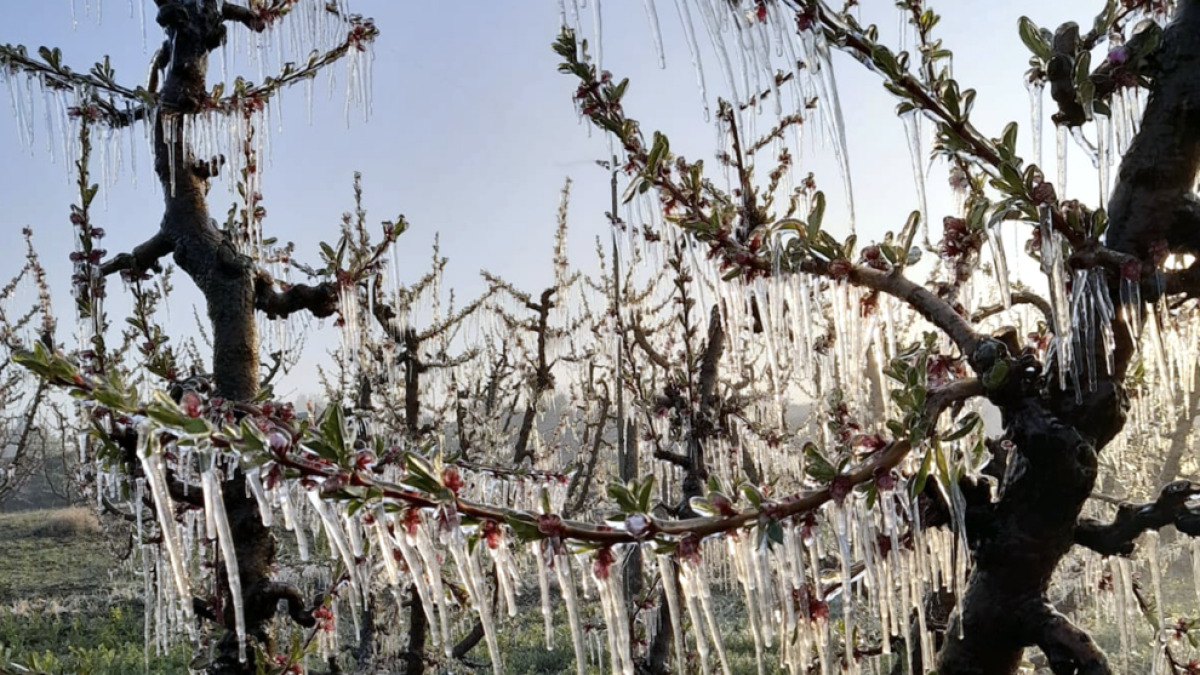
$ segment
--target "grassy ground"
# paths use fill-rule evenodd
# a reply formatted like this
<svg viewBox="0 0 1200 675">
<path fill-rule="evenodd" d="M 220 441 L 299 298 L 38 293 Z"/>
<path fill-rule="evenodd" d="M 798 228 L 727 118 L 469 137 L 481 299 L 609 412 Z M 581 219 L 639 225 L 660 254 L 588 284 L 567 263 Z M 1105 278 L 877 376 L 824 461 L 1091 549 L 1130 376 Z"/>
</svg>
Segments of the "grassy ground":
<svg viewBox="0 0 1200 675">
<path fill-rule="evenodd" d="M 167 673 L 186 672 L 186 655 L 177 652 L 164 658 L 153 656 L 147 663 L 143 651 L 143 605 L 126 582 L 115 581 L 110 574 L 113 558 L 93 514 L 83 507 L 0 514 L 0 673 L 7 662 L 16 663 L 47 673 L 79 675 L 112 675 L 143 672 Z"/>
</svg>

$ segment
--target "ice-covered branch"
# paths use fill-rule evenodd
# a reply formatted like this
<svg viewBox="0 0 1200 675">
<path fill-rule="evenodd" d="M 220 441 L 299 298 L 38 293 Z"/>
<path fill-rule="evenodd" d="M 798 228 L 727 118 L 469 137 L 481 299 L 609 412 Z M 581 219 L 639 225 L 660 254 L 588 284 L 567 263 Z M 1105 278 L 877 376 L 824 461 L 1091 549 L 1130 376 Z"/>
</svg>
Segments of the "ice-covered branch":
<svg viewBox="0 0 1200 675">
<path fill-rule="evenodd" d="M 224 2 L 222 8 L 222 18 L 226 21 L 239 23 L 251 30 L 255 32 L 261 32 L 265 30 L 267 26 L 267 22 L 259 13 L 247 8 L 228 2 Z"/>
<path fill-rule="evenodd" d="M 122 253 L 101 264 L 100 269 L 105 276 L 120 272 L 128 272 L 131 276 L 136 277 L 152 270 L 158 272 L 163 270 L 157 261 L 173 251 L 174 245 L 167 235 L 160 231 L 149 239 L 136 247 L 129 253 Z"/>
<path fill-rule="evenodd" d="M 1011 305 L 1025 304 L 1034 306 L 1042 313 L 1047 326 L 1054 326 L 1054 320 L 1053 311 L 1048 301 L 1035 293 L 1027 291 L 1013 291 L 1011 295 Z M 984 306 L 975 311 L 971 317 L 971 322 L 976 323 L 1007 310 L 1003 304 Z"/>
<path fill-rule="evenodd" d="M 1143 532 L 1173 525 L 1181 532 L 1190 536 L 1200 535 L 1200 506 L 1188 503 L 1191 498 L 1200 494 L 1200 486 L 1184 479 L 1170 483 L 1164 487 L 1155 501 L 1141 504 L 1124 503 L 1120 505 L 1112 523 L 1105 523 L 1089 518 L 1082 518 L 1075 529 L 1075 543 L 1105 555 L 1130 555 L 1134 549 L 1134 542 Z"/>
<path fill-rule="evenodd" d="M 30 57 L 26 48 L 22 45 L 0 44 L 0 65 L 38 77 L 51 89 L 70 91 L 80 88 L 86 91 L 98 91 L 132 101 L 139 101 L 142 97 L 142 92 L 118 84 L 113 80 L 114 72 L 109 66 L 107 60 L 94 66 L 88 74 L 74 71 L 62 63 L 62 54 L 60 50 L 43 47 L 38 49 L 41 60 Z"/>
<path fill-rule="evenodd" d="M 291 285 L 281 292 L 276 290 L 274 280 L 264 272 L 260 272 L 255 282 L 255 309 L 264 312 L 270 319 L 283 318 L 297 312 L 306 311 L 319 318 L 328 317 L 338 310 L 338 292 L 334 282 L 324 282 L 313 286 L 302 284 Z"/>
<path fill-rule="evenodd" d="M 244 101 L 264 102 L 291 86 L 312 80 L 320 72 L 327 67 L 338 62 L 352 52 L 365 50 L 378 37 L 379 32 L 372 20 L 352 17 L 346 35 L 342 42 L 327 51 L 319 53 L 315 52 L 304 65 L 298 67 L 293 64 L 288 64 L 276 75 L 267 77 L 262 84 L 244 87 L 227 97 L 209 101 L 209 107 L 228 112 L 240 109 Z M 226 4 L 226 9 L 232 5 Z"/>
<path fill-rule="evenodd" d="M 1168 295 L 1184 295 L 1189 298 L 1200 297 L 1200 264 L 1194 264 L 1184 269 L 1168 271 L 1161 273 L 1161 290 Z M 1158 280 L 1153 280 L 1152 283 L 1157 284 Z M 1150 293 L 1145 297 L 1154 297 Z"/>
<path fill-rule="evenodd" d="M 834 261 L 841 264 L 830 263 L 809 256 L 800 262 L 800 271 L 820 276 L 844 280 L 851 284 L 890 295 L 906 303 L 927 320 L 947 334 L 964 355 L 971 356 L 982 342 L 982 336 L 947 302 L 925 287 L 899 274 L 877 270 L 861 265 L 854 265 L 844 261 Z"/>
<path fill-rule="evenodd" d="M 310 628 L 316 625 L 316 620 L 313 614 L 313 606 L 306 602 L 299 589 L 292 584 L 276 581 L 266 581 L 261 588 L 252 590 L 250 596 L 253 601 L 264 603 L 264 606 L 274 608 L 280 600 L 286 601 L 288 614 L 294 622 L 303 627 Z"/>
<path fill-rule="evenodd" d="M 728 516 L 690 518 L 670 521 L 648 515 L 648 529 L 637 536 L 630 532 L 602 525 L 566 520 L 552 514 L 538 515 L 501 506 L 481 503 L 454 497 L 453 505 L 458 514 L 484 520 L 521 525 L 551 537 L 607 545 L 638 542 L 641 538 L 655 534 L 671 537 L 695 536 L 700 538 L 732 531 L 757 523 L 761 519 L 782 520 L 815 510 L 834 498 L 832 487 L 826 487 L 819 490 L 797 494 L 754 508 L 745 509 Z M 385 500 L 420 508 L 436 508 L 443 506 L 438 497 L 380 479 L 371 472 L 355 470 L 348 475 L 335 467 L 290 454 L 276 456 L 279 463 L 313 478 L 331 480 L 336 484 L 349 484 L 375 491 Z M 872 481 L 897 467 L 913 448 L 907 439 L 894 441 L 862 463 L 842 475 L 842 483 L 849 488 Z M 982 383 L 977 378 L 968 378 L 931 390 L 926 401 L 924 416 L 930 423 L 951 404 L 985 394 Z"/>
</svg>

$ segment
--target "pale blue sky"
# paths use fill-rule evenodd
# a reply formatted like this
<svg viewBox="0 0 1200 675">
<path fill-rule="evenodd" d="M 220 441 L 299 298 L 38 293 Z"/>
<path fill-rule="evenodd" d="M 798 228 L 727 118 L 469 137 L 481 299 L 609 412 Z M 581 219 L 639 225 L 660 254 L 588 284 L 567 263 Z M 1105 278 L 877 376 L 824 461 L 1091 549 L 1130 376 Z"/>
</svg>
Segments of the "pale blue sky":
<svg viewBox="0 0 1200 675">
<path fill-rule="evenodd" d="M 266 234 L 299 243 L 301 259 L 316 260 L 316 242 L 335 238 L 340 214 L 349 208 L 352 172 L 363 171 L 367 205 L 376 221 L 404 212 L 414 227 L 402 239 L 402 263 L 414 266 L 400 278 L 414 280 L 425 268 L 434 234 L 441 232 L 443 254 L 450 256 L 447 283 L 467 296 L 481 288 L 476 271 L 485 267 L 524 288 L 536 290 L 551 281 L 550 251 L 559 191 L 567 174 L 574 178 L 572 256 L 592 270 L 594 236 L 606 233 L 607 175 L 592 163 L 608 154 L 604 138 L 579 123 L 570 102 L 575 83 L 558 72 L 550 45 L 559 30 L 556 0 L 355 0 L 352 9 L 375 18 L 382 32 L 374 54 L 374 116 L 365 124 L 357 113 L 347 130 L 340 93 L 329 104 L 321 94 L 311 126 L 307 125 L 303 90 L 291 91 L 283 132 L 272 131 L 273 163 L 265 169 Z M 974 122 L 986 134 L 995 136 L 1010 119 L 1021 123 L 1021 150 L 1030 157 L 1029 100 L 1022 79 L 1029 58 L 1016 33 L 1017 18 L 1024 13 L 1049 28 L 1069 18 L 1089 26 L 1101 0 L 1014 1 L 945 0 L 933 4 L 944 17 L 936 32 L 955 53 L 954 72 L 963 86 L 979 89 Z M 603 0 L 604 66 L 633 80 L 625 109 L 648 130 L 661 129 L 671 137 L 673 151 L 712 160 L 714 132 L 702 117 L 694 75 L 672 0 L 656 0 L 666 46 L 668 69 L 659 71 L 643 6 L 639 0 Z M 867 238 L 899 227 L 916 202 L 902 124 L 893 114 L 895 102 L 873 74 L 837 54 L 835 62 L 847 124 L 860 230 Z M 60 154 L 51 164 L 42 124 L 32 150 L 20 145 L 11 106 L 0 105 L 0 241 L 15 252 L 21 226 L 32 225 L 51 278 L 60 315 L 70 311 L 68 254 L 72 247 L 68 208 L 74 197 Z M 83 16 L 84 0 L 77 0 L 78 26 L 72 29 L 71 0 L 0 0 L 6 20 L 0 27 L 0 43 L 60 46 L 68 63 L 81 70 L 108 53 L 122 80 L 136 86 L 145 76 L 148 57 L 128 0 L 105 0 L 102 24 Z M 109 251 L 129 250 L 157 227 L 161 201 L 145 155 L 139 157 L 137 187 L 126 174 L 108 193 L 107 211 L 99 199 L 93 221 L 107 230 Z M 803 171 L 813 171 L 835 205 L 844 201 L 836 166 L 819 142 L 807 145 Z M 884 39 L 894 44 L 897 22 L 893 0 L 863 0 L 864 21 L 879 22 Z M 953 207 L 937 170 L 929 192 L 934 224 Z M 723 93 L 722 79 L 700 30 L 710 97 Z M 190 320 L 190 311 L 177 311 L 196 297 L 181 276 L 174 318 Z M 311 361 L 289 382 L 293 388 L 313 390 Z M 223 215 L 231 200 L 226 190 L 213 188 L 213 214 Z M 329 329 L 325 337 L 309 341 L 314 359 L 336 338 Z M 16 270 L 17 258 L 0 259 L 0 279 Z M 147 51 L 161 38 L 149 19 Z M 124 303 L 114 298 L 109 315 L 118 320 Z M 1047 162 L 1053 162 L 1053 140 L 1048 139 Z M 1091 200 L 1094 188 L 1076 196 Z M 815 123 L 808 137 L 819 137 Z"/>
</svg>

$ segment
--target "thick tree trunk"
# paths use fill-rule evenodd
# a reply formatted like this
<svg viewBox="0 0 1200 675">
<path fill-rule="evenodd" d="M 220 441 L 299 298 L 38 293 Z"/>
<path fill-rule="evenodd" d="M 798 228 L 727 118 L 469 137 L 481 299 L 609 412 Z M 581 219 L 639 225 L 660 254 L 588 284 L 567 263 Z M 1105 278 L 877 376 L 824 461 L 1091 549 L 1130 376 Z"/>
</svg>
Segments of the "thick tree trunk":
<svg viewBox="0 0 1200 675">
<path fill-rule="evenodd" d="M 207 172 L 202 171 L 183 138 L 183 117 L 199 110 L 208 95 L 206 80 L 209 51 L 219 46 L 226 36 L 221 3 L 205 0 L 194 3 L 160 2 L 158 21 L 168 36 L 163 48 L 167 58 L 158 61 L 166 70 L 161 93 L 162 108 L 155 121 L 155 168 L 165 194 L 165 210 L 159 231 L 151 241 L 151 255 L 172 252 L 177 265 L 191 277 L 205 297 L 213 338 L 213 371 L 216 395 L 230 400 L 248 401 L 258 394 L 259 372 L 258 336 L 255 317 L 256 269 L 253 261 L 239 253 L 210 216 L 206 202 Z M 269 575 L 276 556 L 276 541 L 261 521 L 255 501 L 246 495 L 245 478 L 239 472 L 227 478 L 222 486 L 226 509 L 234 537 L 248 634 L 267 643 L 267 623 L 274 617 L 279 594 Z M 246 674 L 256 672 L 254 649 L 248 649 L 246 662 L 239 662 L 237 638 L 234 632 L 233 605 L 223 568 L 218 576 L 223 614 L 220 619 L 229 632 L 218 644 L 218 654 L 209 672 Z"/>
<path fill-rule="evenodd" d="M 1123 382 L 1141 326 L 1113 325 L 1117 343 L 1114 373 L 1100 373 L 1095 382 L 1080 381 L 1081 399 L 1030 372 L 1023 382 L 1012 382 L 991 397 L 1002 410 L 1007 439 L 1013 443 L 998 502 L 979 504 L 967 520 L 973 525 L 968 533 L 976 556 L 960 615 L 950 629 L 936 665 L 939 675 L 1013 675 L 1026 647 L 1039 646 L 1056 674 L 1104 675 L 1111 672 L 1104 656 L 1088 636 L 1051 607 L 1044 597 L 1055 568 L 1077 539 L 1076 529 L 1081 508 L 1095 485 L 1098 452 L 1123 428 L 1127 403 Z M 1165 244 L 1171 251 L 1194 251 L 1200 235 L 1200 210 L 1193 195 L 1200 154 L 1200 0 L 1184 0 L 1157 56 L 1157 74 L 1139 133 L 1124 159 L 1110 205 L 1109 248 L 1135 256 L 1147 270 L 1153 267 L 1153 250 Z M 980 373 L 990 359 L 976 354 L 973 363 Z M 1121 303 L 1113 282 L 1113 303 Z"/>
</svg>

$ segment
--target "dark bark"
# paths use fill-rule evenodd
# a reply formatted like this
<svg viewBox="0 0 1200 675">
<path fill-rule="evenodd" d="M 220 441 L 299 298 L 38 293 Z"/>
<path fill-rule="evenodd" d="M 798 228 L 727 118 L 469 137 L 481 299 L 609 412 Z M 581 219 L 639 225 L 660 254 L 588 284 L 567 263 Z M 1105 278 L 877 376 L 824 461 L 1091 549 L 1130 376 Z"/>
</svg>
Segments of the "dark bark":
<svg viewBox="0 0 1200 675">
<path fill-rule="evenodd" d="M 1045 594 L 1056 566 L 1071 546 L 1078 542 L 1111 554 L 1131 551 L 1133 538 L 1146 529 L 1182 521 L 1187 528 L 1199 519 L 1181 504 L 1193 488 L 1188 484 L 1170 486 L 1154 504 L 1123 506 L 1111 525 L 1085 520 L 1077 526 L 1080 509 L 1094 487 L 1098 453 L 1123 427 L 1127 402 L 1122 384 L 1140 327 L 1118 323 L 1114 373 L 1101 372 L 1094 382 L 1081 382 L 1082 395 L 1059 389 L 1056 382 L 1040 382 L 1035 373 L 1013 379 L 988 396 L 1002 409 L 1007 439 L 1012 442 L 999 500 L 988 508 L 985 520 L 976 520 L 970 534 L 975 556 L 960 618 L 964 639 L 953 626 L 936 664 L 941 675 L 1012 675 L 1026 646 L 1040 646 L 1056 674 L 1110 674 L 1104 655 L 1085 634 L 1047 604 Z M 1152 250 L 1165 244 L 1172 251 L 1193 251 L 1200 231 L 1200 219 L 1192 193 L 1200 163 L 1200 55 L 1200 1 L 1181 2 L 1175 23 L 1168 28 L 1157 61 L 1158 69 L 1140 132 L 1123 160 L 1109 209 L 1108 247 L 1136 257 L 1146 269 L 1153 269 Z M 981 374 L 996 361 L 987 343 L 973 353 L 972 364 Z"/>
<path fill-rule="evenodd" d="M 186 272 L 204 295 L 213 338 L 213 378 L 216 395 L 235 401 L 252 400 L 259 391 L 259 354 L 255 312 L 258 306 L 277 316 L 300 309 L 331 312 L 329 304 L 318 306 L 307 287 L 279 294 L 262 280 L 254 261 L 239 252 L 210 216 L 206 200 L 211 163 L 196 161 L 181 132 L 183 117 L 201 110 L 208 96 L 206 80 L 209 52 L 223 44 L 228 20 L 258 31 L 265 27 L 253 13 L 224 3 L 204 0 L 195 3 L 160 0 L 157 20 L 166 33 L 166 41 L 154 67 L 162 72 L 161 107 L 154 122 L 155 170 L 165 194 L 164 213 L 157 232 L 131 253 L 118 256 L 101 266 L 105 274 L 123 271 L 138 274 L 157 268 L 158 260 L 170 252 L 179 268 Z M 315 625 L 310 611 L 296 588 L 270 580 L 276 553 L 275 539 L 261 521 L 256 502 L 246 495 L 244 476 L 238 471 L 223 483 L 225 507 L 234 536 L 248 634 L 269 646 L 268 623 L 275 615 L 278 600 L 286 600 L 289 616 L 303 626 Z M 256 669 L 254 648 L 247 649 L 247 661 L 240 664 L 227 578 L 222 565 L 218 572 L 220 616 L 214 617 L 230 631 L 219 641 L 210 673 L 253 673 Z M 172 495 L 192 505 L 201 492 L 173 485 Z"/>
<path fill-rule="evenodd" d="M 410 585 L 410 598 L 408 604 L 410 612 L 409 625 L 409 639 L 407 648 L 403 655 L 405 666 L 403 671 L 404 675 L 423 675 L 425 668 L 425 660 L 424 656 L 426 637 L 428 630 L 428 619 L 415 585 Z"/>
<path fill-rule="evenodd" d="M 1190 536 L 1200 535 L 1200 508 L 1187 504 L 1188 500 L 1200 493 L 1200 487 L 1186 480 L 1172 482 L 1164 487 L 1155 501 L 1141 504 L 1124 503 L 1119 506 L 1117 514 L 1111 523 L 1104 523 L 1090 518 L 1080 519 L 1075 532 L 1075 543 L 1106 555 L 1131 555 L 1134 549 L 1134 542 L 1144 531 L 1160 529 L 1172 524 L 1179 531 Z"/>
<path fill-rule="evenodd" d="M 1106 243 L 1109 248 L 1134 255 L 1144 262 L 1149 262 L 1151 248 L 1165 242 L 1171 251 L 1197 252 L 1200 247 L 1200 209 L 1193 192 L 1200 163 L 1200 98 L 1200 2 L 1186 0 L 1178 4 L 1176 20 L 1165 31 L 1162 47 L 1156 57 L 1158 67 L 1140 130 L 1123 159 L 1108 210 L 1110 222 Z"/>
<path fill-rule="evenodd" d="M 599 416 L 595 429 L 590 452 L 586 462 L 581 462 L 580 467 L 573 477 L 568 487 L 562 517 L 567 518 L 583 509 L 591 491 L 591 486 L 603 441 L 603 435 L 608 416 L 609 399 L 603 396 L 600 400 Z M 622 474 L 622 480 L 627 480 Z"/>
<path fill-rule="evenodd" d="M 666 675 L 669 671 L 670 653 L 674 640 L 669 602 L 668 603 L 665 588 L 659 590 L 658 599 L 658 606 L 655 637 L 650 644 L 645 657 L 638 665 L 638 674 L 643 675 Z M 676 585 L 676 594 L 682 596 L 682 590 L 679 583 L 677 563 L 671 557 L 669 567 L 665 574 L 660 579 L 662 584 L 670 583 Z"/>
<path fill-rule="evenodd" d="M 255 307 L 271 318 L 285 318 L 291 314 L 299 312 L 307 312 L 319 318 L 328 317 L 335 313 L 338 307 L 338 295 L 335 283 L 326 282 L 315 286 L 300 284 L 293 285 L 282 291 L 275 290 L 274 281 L 266 274 L 260 271 L 256 277 L 255 290 Z"/>
<path fill-rule="evenodd" d="M 549 339 L 549 313 L 554 307 L 553 296 L 556 289 L 548 288 L 542 292 L 539 302 L 527 302 L 527 307 L 537 313 L 537 321 L 534 328 L 537 336 L 537 358 L 532 391 L 523 416 L 513 457 L 513 465 L 519 465 L 527 459 L 534 459 L 528 446 L 536 414 L 538 402 L 543 393 L 553 387 L 553 378 L 547 354 L 547 343 Z"/>
</svg>

